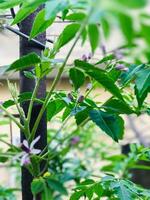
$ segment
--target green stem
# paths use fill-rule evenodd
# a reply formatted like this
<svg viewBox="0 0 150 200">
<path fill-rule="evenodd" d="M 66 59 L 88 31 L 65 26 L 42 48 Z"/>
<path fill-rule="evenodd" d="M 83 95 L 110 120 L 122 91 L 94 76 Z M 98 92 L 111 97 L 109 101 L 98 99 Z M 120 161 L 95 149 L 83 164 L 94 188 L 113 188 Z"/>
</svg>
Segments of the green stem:
<svg viewBox="0 0 150 200">
<path fill-rule="evenodd" d="M 31 98 L 28 111 L 27 117 L 28 125 L 30 124 L 31 117 L 33 106 L 36 96 L 40 82 L 40 80 L 39 78 L 36 82 L 36 84 Z"/>
<path fill-rule="evenodd" d="M 35 123 L 31 133 L 31 142 L 34 139 L 36 131 L 38 127 L 40 121 L 43 115 L 43 114 L 45 111 L 48 103 L 53 91 L 54 91 L 55 88 L 60 79 L 65 67 L 70 56 L 73 50 L 81 35 L 89 19 L 89 17 L 91 13 L 91 10 L 90 13 L 88 15 L 86 19 L 82 25 L 74 42 L 66 57 L 64 62 L 60 68 L 57 75 L 55 79 L 47 96 L 46 97 L 45 101 L 42 107 Z"/>
<path fill-rule="evenodd" d="M 7 109 L 1 105 L 0 104 L 0 109 L 4 111 L 13 122 L 24 132 L 25 131 L 24 126 L 21 125 L 12 114 L 9 113 L 9 111 L 7 111 Z"/>
</svg>

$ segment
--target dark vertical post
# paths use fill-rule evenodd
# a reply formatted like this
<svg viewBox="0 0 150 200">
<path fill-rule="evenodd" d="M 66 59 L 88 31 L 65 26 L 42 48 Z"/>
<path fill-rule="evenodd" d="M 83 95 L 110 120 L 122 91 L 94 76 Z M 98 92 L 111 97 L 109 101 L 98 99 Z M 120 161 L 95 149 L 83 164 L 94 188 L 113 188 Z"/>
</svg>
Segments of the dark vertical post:
<svg viewBox="0 0 150 200">
<path fill-rule="evenodd" d="M 33 200 L 33 198 L 30 187 L 33 178 L 25 168 L 22 168 L 22 200 Z M 41 136 L 40 140 L 36 146 L 36 148 L 42 149 L 46 146 L 47 142 L 47 130 L 46 117 L 46 113 L 44 113 L 36 133 L 36 137 L 40 135 Z M 33 43 L 28 41 L 27 39 L 20 37 L 20 56 L 23 56 L 32 52 L 34 52 L 40 55 L 42 49 L 38 49 L 40 48 Z M 28 35 L 29 35 L 31 30 L 34 19 L 37 14 L 43 7 L 44 6 L 40 6 L 36 11 L 20 23 L 19 28 L 20 26 L 20 31 Z M 21 72 L 20 75 L 20 91 L 21 93 L 26 92 L 32 92 L 34 88 L 35 85 L 35 81 L 26 77 L 25 77 L 23 72 Z M 31 121 L 30 126 L 30 128 L 32 128 L 42 106 L 38 104 L 34 104 L 33 108 Z M 40 87 L 38 91 L 38 98 L 42 98 L 45 97 L 46 93 L 46 81 L 47 80 L 43 79 L 40 84 Z M 44 33 L 40 35 L 36 38 L 36 39 L 42 43 L 45 44 L 46 38 L 46 34 Z M 27 102 L 23 104 L 22 105 L 22 106 L 26 114 L 27 114 L 29 103 Z M 24 138 L 24 136 L 21 132 L 21 142 Z M 39 195 L 36 199 L 36 200 L 40 200 L 40 196 Z M 33 68 L 31 67 L 32 68 L 28 70 L 30 70 Z"/>
</svg>

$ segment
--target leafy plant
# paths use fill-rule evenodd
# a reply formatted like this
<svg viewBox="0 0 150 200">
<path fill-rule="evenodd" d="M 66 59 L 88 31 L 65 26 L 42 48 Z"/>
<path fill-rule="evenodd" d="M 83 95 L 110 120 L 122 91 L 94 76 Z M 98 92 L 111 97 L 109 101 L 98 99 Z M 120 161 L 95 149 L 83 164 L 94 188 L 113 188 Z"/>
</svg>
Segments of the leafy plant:
<svg viewBox="0 0 150 200">
<path fill-rule="evenodd" d="M 12 0 L 11 2 L 7 0 L 0 0 L 0 9 L 8 9 L 21 4 L 22 5 L 19 9 L 12 23 L 14 25 L 19 23 L 32 13 L 41 5 L 46 4 L 36 17 L 29 38 L 32 39 L 45 31 L 50 26 L 54 24 L 57 17 L 62 21 L 68 20 L 72 20 L 70 24 L 66 25 L 53 45 L 51 49 L 45 48 L 40 56 L 33 52 L 18 59 L 10 65 L 3 68 L 1 73 L 6 73 L 18 71 L 22 71 L 27 78 L 35 80 L 35 87 L 33 91 L 28 93 L 19 94 L 17 86 L 8 81 L 8 85 L 12 98 L 0 104 L 0 111 L 1 116 L 6 115 L 18 126 L 25 138 L 20 146 L 16 146 L 5 141 L 4 139 L 0 141 L 8 145 L 9 150 L 3 153 L 11 159 L 16 156 L 16 162 L 25 168 L 32 175 L 33 179 L 31 186 L 32 193 L 35 197 L 40 194 L 43 200 L 60 199 L 65 195 L 69 195 L 65 185 L 67 181 L 74 180 L 76 186 L 74 192 L 70 198 L 71 200 L 83 198 L 88 199 L 99 199 L 102 197 L 106 197 L 110 199 L 150 199 L 149 191 L 141 188 L 128 180 L 124 177 L 129 167 L 135 167 L 135 161 L 140 160 L 149 153 L 149 148 L 140 150 L 130 154 L 124 161 L 122 157 L 116 158 L 122 161 L 121 177 L 112 176 L 112 175 L 104 177 L 98 176 L 98 181 L 94 180 L 92 174 L 83 163 L 78 160 L 77 165 L 74 170 L 64 166 L 71 163 L 67 158 L 67 154 L 71 152 L 72 148 L 80 141 L 80 136 L 84 128 L 90 124 L 96 125 L 100 128 L 99 133 L 104 132 L 112 139 L 116 142 L 123 139 L 124 133 L 124 121 L 121 115 L 129 115 L 133 114 L 137 116 L 144 114 L 149 114 L 150 107 L 147 101 L 147 97 L 150 90 L 150 68 L 148 58 L 145 63 L 140 57 L 135 59 L 131 52 L 137 45 L 136 40 L 145 40 L 149 42 L 148 35 L 149 35 L 148 28 L 138 20 L 136 25 L 140 30 L 135 29 L 135 21 L 131 11 L 137 8 L 136 17 L 141 18 L 142 13 L 140 9 L 146 6 L 148 2 L 145 0 L 139 1 L 135 0 L 127 1 L 121 1 L 115 0 L 111 1 L 101 0 L 78 1 L 70 0 L 34 0 L 30 1 Z M 37 129 L 45 111 L 47 112 L 47 122 L 57 121 L 57 117 L 61 118 L 61 127 L 54 133 L 45 149 L 38 149 L 34 147 L 41 138 L 36 136 Z M 118 25 L 124 39 L 122 46 L 107 52 L 107 46 L 104 44 L 103 37 L 109 38 L 112 32 L 111 28 L 113 24 Z M 55 68 L 58 71 L 49 90 L 44 98 L 38 98 L 37 92 L 44 77 L 52 73 Z M 91 49 L 88 56 L 84 54 L 81 58 L 76 58 L 70 66 L 68 62 L 73 51 L 80 40 L 84 46 L 85 42 L 89 42 Z M 72 88 L 70 92 L 57 90 L 56 87 L 64 72 L 66 72 L 72 84 Z M 101 102 L 96 100 L 91 94 L 98 88 L 102 88 L 109 93 L 109 98 Z M 39 104 L 41 109 L 32 128 L 30 125 L 33 108 L 35 102 Z M 116 174 L 115 167 L 119 165 L 114 160 L 114 156 L 107 159 L 114 162 L 111 164 L 102 168 Z M 57 56 L 60 50 L 65 47 L 69 42 L 71 45 L 63 60 L 58 60 Z M 12 113 L 8 110 L 11 106 L 15 106 L 21 120 L 16 119 Z M 93 57 L 100 46 L 103 56 L 99 56 L 99 60 L 94 61 Z M 29 107 L 26 115 L 20 103 L 28 102 Z M 68 123 L 72 124 L 66 134 L 60 135 Z M 40 168 L 44 161 L 45 165 L 44 171 Z M 79 89 L 87 84 L 83 92 Z M 2 195 L 8 194 L 11 191 L 7 190 Z M 32 71 L 27 71 L 31 66 L 33 67 Z M 140 54 L 146 56 L 145 52 Z M 45 174 L 45 169 L 49 171 Z M 84 172 L 84 176 L 80 174 Z M 87 177 L 85 181 L 82 180 Z"/>
</svg>

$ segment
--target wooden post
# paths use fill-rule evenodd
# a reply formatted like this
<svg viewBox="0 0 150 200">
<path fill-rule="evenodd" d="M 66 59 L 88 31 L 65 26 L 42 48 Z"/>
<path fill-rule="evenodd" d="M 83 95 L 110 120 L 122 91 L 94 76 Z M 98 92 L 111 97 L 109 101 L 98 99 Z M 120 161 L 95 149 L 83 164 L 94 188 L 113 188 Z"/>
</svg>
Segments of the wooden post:
<svg viewBox="0 0 150 200">
<path fill-rule="evenodd" d="M 22 168 L 22 181 L 21 179 L 22 185 L 22 200 L 33 200 L 33 196 L 32 195 L 30 186 L 33 178 L 25 168 Z M 47 144 L 47 128 L 46 117 L 46 113 L 44 113 L 36 133 L 36 137 L 40 135 L 41 136 L 40 140 L 36 146 L 36 148 L 38 148 L 42 150 Z M 34 52 L 40 55 L 42 49 L 34 43 L 30 42 L 26 39 L 22 37 L 20 37 L 20 56 L 23 56 L 32 52 Z M 24 20 L 19 24 L 20 30 L 23 33 L 29 35 L 32 27 L 33 22 L 35 18 L 35 17 L 40 10 L 44 8 L 41 5 L 36 11 Z M 35 81 L 24 76 L 23 70 L 20 74 L 20 91 L 21 93 L 26 92 L 32 92 L 34 88 L 35 84 Z M 30 128 L 32 128 L 42 106 L 36 103 L 35 103 L 33 107 L 32 115 L 31 119 Z M 38 98 L 42 98 L 45 97 L 46 93 L 46 81 L 47 80 L 43 79 L 40 84 L 40 87 L 38 91 Z M 46 38 L 46 33 L 41 33 L 36 39 L 42 43 L 45 44 Z M 29 102 L 27 102 L 22 104 L 22 106 L 26 114 L 28 110 Z M 24 136 L 21 132 L 21 141 L 23 141 L 24 137 Z M 41 200 L 40 196 L 39 196 L 35 198 L 37 199 L 35 200 Z M 31 67 L 29 70 L 33 69 Z M 43 168 L 43 166 L 40 167 Z"/>
</svg>

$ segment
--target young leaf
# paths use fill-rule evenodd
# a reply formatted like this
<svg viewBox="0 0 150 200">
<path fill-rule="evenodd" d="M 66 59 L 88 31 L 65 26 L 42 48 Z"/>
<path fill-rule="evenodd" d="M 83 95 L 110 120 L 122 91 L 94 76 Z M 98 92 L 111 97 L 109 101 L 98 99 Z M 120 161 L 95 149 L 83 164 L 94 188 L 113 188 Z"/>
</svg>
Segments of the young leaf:
<svg viewBox="0 0 150 200">
<path fill-rule="evenodd" d="M 71 81 L 72 81 L 76 91 L 78 89 L 84 84 L 85 78 L 84 73 L 79 70 L 75 68 L 71 68 L 73 69 L 70 69 L 69 74 Z"/>
<path fill-rule="evenodd" d="M 123 119 L 119 116 L 115 114 L 112 114 L 98 110 L 94 110 L 90 111 L 90 117 L 93 122 L 97 124 L 97 126 L 98 126 L 107 134 L 113 139 L 117 142 L 118 142 L 118 140 L 122 139 L 124 131 L 124 123 Z"/>
<path fill-rule="evenodd" d="M 99 45 L 100 35 L 98 27 L 96 24 L 90 24 L 88 27 L 88 33 L 90 41 L 91 48 L 93 53 L 94 53 L 96 49 Z"/>
<path fill-rule="evenodd" d="M 115 55 L 113 54 L 111 54 L 103 58 L 99 61 L 96 63 L 96 65 L 101 64 L 105 62 L 110 61 L 115 59 Z"/>
<path fill-rule="evenodd" d="M 39 34 L 43 32 L 53 23 L 55 18 L 52 18 L 48 20 L 45 20 L 45 9 L 44 9 L 40 11 L 37 15 L 34 21 L 32 29 L 30 35 L 30 39 L 31 39 L 35 37 Z"/>
<path fill-rule="evenodd" d="M 80 27 L 80 24 L 76 24 L 74 23 L 72 24 L 68 24 L 70 25 L 66 26 L 62 33 L 60 35 L 56 43 L 56 49 L 58 49 L 58 50 L 69 42 L 74 38 Z"/>
<path fill-rule="evenodd" d="M 36 179 L 34 179 L 31 184 L 31 190 L 33 194 L 34 195 L 38 194 L 44 190 L 44 184 L 43 183 L 44 179 L 40 178 Z"/>
<path fill-rule="evenodd" d="M 84 20 L 86 16 L 85 13 L 79 12 L 78 13 L 74 13 L 70 14 L 65 17 L 66 20 L 76 21 L 80 21 Z"/>
<path fill-rule="evenodd" d="M 40 63 L 41 61 L 40 57 L 36 54 L 35 53 L 31 53 L 27 55 L 22 57 L 14 62 L 14 64 L 13 62 L 7 70 L 8 71 L 14 70 L 17 71 L 23 70 L 27 68 L 35 65 L 36 64 Z"/>
<path fill-rule="evenodd" d="M 34 0 L 30 1 L 24 1 L 23 5 L 22 6 L 16 15 L 16 16 L 12 24 L 13 24 L 13 25 L 18 23 L 20 22 L 28 16 L 37 9 L 40 5 L 46 1 L 47 0 Z"/>
<path fill-rule="evenodd" d="M 123 100 L 123 98 L 118 87 L 114 84 L 114 82 L 109 76 L 106 71 L 105 71 L 90 64 L 83 61 L 77 60 L 76 59 L 75 64 L 76 67 L 81 69 L 85 71 L 87 74 L 98 82 L 106 89 L 115 96 L 120 99 Z"/>
</svg>

